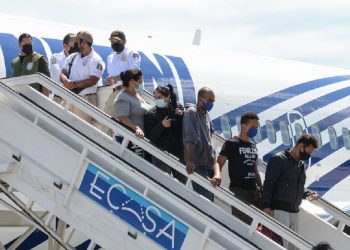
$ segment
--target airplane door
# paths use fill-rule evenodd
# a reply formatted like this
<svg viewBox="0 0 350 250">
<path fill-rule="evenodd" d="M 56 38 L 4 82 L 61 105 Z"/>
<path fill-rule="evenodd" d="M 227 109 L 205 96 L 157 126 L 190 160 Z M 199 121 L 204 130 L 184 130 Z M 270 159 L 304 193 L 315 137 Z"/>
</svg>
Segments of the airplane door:
<svg viewBox="0 0 350 250">
<path fill-rule="evenodd" d="M 231 123 L 229 117 L 225 115 L 222 115 L 220 118 L 222 132 L 225 139 L 230 139 L 232 136 Z"/>
<path fill-rule="evenodd" d="M 308 127 L 305 120 L 304 116 L 298 111 L 297 110 L 294 110 L 287 112 L 287 116 L 288 124 L 291 135 L 292 145 L 294 146 L 302 134 L 309 134 Z M 311 165 L 311 157 L 308 161 L 308 166 L 306 167 L 310 167 Z"/>
</svg>

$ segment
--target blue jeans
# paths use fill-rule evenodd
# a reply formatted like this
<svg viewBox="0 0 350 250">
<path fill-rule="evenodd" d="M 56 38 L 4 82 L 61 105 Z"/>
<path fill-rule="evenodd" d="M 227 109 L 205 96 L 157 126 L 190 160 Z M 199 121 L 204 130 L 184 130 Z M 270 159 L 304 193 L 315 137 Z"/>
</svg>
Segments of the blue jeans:
<svg viewBox="0 0 350 250">
<path fill-rule="evenodd" d="M 214 194 L 209 191 L 205 188 L 198 184 L 194 182 L 192 182 L 193 190 L 200 194 L 208 199 L 213 202 L 214 200 Z M 207 177 L 212 178 L 213 172 L 214 171 L 210 168 L 205 167 L 207 166 L 196 166 L 195 172 L 207 179 Z"/>
</svg>

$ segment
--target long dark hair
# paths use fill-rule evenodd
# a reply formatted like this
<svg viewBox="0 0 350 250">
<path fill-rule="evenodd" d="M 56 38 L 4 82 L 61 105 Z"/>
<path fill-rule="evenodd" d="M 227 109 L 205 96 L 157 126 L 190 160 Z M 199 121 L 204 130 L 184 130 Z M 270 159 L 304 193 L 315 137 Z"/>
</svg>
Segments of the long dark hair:
<svg viewBox="0 0 350 250">
<path fill-rule="evenodd" d="M 175 93 L 174 92 L 173 86 L 170 84 L 166 85 L 159 86 L 154 90 L 156 91 L 163 95 L 163 96 L 168 97 L 170 96 L 170 101 L 169 106 L 170 114 L 171 118 L 174 118 L 175 114 L 175 110 L 177 107 L 177 97 Z"/>
<path fill-rule="evenodd" d="M 156 91 L 160 93 L 164 96 L 166 97 L 170 96 L 170 105 L 173 110 L 175 110 L 177 108 L 176 95 L 174 92 L 174 89 L 172 85 L 170 84 L 166 85 L 158 86 L 156 89 Z"/>
</svg>

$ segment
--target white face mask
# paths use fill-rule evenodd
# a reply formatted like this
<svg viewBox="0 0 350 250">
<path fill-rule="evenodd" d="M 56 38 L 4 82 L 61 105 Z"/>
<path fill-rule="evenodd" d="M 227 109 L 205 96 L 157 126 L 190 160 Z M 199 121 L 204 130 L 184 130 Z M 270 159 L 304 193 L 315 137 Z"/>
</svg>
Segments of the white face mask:
<svg viewBox="0 0 350 250">
<path fill-rule="evenodd" d="M 143 85 L 140 83 L 138 87 L 137 89 L 136 87 L 136 91 L 138 94 L 142 94 L 144 91 Z"/>
<path fill-rule="evenodd" d="M 162 98 L 160 99 L 155 99 L 155 103 L 157 107 L 162 108 L 166 107 L 166 103 L 164 99 Z"/>
</svg>

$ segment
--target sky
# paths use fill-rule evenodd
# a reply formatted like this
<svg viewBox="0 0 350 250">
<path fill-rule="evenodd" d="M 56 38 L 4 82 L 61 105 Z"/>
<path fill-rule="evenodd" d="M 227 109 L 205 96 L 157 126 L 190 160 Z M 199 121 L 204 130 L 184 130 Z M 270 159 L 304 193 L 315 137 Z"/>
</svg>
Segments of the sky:
<svg viewBox="0 0 350 250">
<path fill-rule="evenodd" d="M 202 46 L 208 49 L 210 54 L 210 48 L 228 49 L 305 62 L 344 68 L 350 68 L 350 0 L 295 0 L 291 1 L 273 0 L 146 0 L 35 0 L 26 1 L 20 0 L 0 0 L 0 13 L 44 19 L 51 21 L 112 31 L 118 29 L 124 30 L 128 37 L 137 37 L 150 36 L 154 39 L 168 41 L 174 44 L 191 44 L 196 29 L 202 29 Z"/>
</svg>

